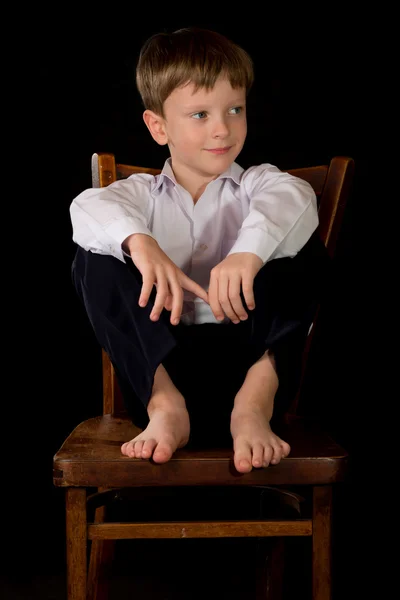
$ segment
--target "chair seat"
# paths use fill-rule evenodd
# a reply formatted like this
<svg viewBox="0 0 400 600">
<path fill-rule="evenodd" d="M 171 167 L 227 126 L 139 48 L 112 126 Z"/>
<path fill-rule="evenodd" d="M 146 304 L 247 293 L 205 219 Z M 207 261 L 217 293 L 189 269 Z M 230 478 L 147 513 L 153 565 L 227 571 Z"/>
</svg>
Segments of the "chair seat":
<svg viewBox="0 0 400 600">
<path fill-rule="evenodd" d="M 151 460 L 133 459 L 122 455 L 120 448 L 123 443 L 139 434 L 140 430 L 127 418 L 118 418 L 106 415 L 84 421 L 75 428 L 54 457 L 54 485 L 64 487 L 70 486 L 87 487 L 117 487 L 193 485 L 304 485 L 330 484 L 344 479 L 348 455 L 316 422 L 299 420 L 283 426 L 277 433 L 291 445 L 291 454 L 277 465 L 271 465 L 267 468 L 255 469 L 246 474 L 238 473 L 233 464 L 233 448 L 192 449 L 188 447 L 178 450 L 167 463 L 160 465 Z"/>
</svg>

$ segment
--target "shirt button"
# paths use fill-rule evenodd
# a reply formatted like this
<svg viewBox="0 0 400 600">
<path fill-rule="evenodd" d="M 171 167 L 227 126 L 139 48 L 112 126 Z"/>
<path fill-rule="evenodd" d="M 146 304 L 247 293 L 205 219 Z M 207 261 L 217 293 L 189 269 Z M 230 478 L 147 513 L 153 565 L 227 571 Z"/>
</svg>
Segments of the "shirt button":
<svg viewBox="0 0 400 600">
<path fill-rule="evenodd" d="M 200 249 L 203 251 L 207 250 L 208 246 L 205 244 L 200 244 Z"/>
</svg>

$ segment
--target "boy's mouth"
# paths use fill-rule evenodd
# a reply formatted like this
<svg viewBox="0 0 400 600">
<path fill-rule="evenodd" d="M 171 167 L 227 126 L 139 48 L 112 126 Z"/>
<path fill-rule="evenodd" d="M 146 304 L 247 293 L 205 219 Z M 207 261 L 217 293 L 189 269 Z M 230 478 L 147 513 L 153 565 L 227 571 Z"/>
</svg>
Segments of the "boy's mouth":
<svg viewBox="0 0 400 600">
<path fill-rule="evenodd" d="M 206 149 L 207 151 L 218 155 L 227 153 L 231 148 L 233 146 L 227 146 L 222 148 Z"/>
</svg>

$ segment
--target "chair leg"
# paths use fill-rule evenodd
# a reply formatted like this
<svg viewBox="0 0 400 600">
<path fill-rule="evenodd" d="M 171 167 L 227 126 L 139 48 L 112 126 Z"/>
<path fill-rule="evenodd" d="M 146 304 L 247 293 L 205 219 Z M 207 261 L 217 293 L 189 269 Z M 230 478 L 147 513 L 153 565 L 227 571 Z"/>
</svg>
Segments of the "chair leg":
<svg viewBox="0 0 400 600">
<path fill-rule="evenodd" d="M 67 596 L 68 600 L 86 600 L 87 555 L 87 526 L 86 503 L 86 488 L 68 488 L 66 491 L 66 530 L 67 552 Z"/>
<path fill-rule="evenodd" d="M 273 600 L 281 600 L 283 593 L 284 560 L 284 538 L 278 538 L 273 539 L 272 548 L 271 546 L 267 583 L 267 598 Z"/>
<path fill-rule="evenodd" d="M 283 595 L 284 556 L 284 538 L 279 538 L 259 539 L 257 574 L 257 581 L 256 596 L 257 600 L 281 600 Z"/>
<path fill-rule="evenodd" d="M 88 586 L 87 600 L 108 600 L 111 569 L 114 557 L 115 545 L 115 540 L 92 540 L 91 545 L 90 558 L 88 576 Z M 95 522 L 105 522 L 106 507 L 102 506 L 96 510 L 95 517 Z"/>
<path fill-rule="evenodd" d="M 312 564 L 313 566 L 312 579 L 313 600 L 331 600 L 331 532 L 332 510 L 332 486 L 314 486 L 313 491 L 313 523 L 312 546 Z"/>
</svg>

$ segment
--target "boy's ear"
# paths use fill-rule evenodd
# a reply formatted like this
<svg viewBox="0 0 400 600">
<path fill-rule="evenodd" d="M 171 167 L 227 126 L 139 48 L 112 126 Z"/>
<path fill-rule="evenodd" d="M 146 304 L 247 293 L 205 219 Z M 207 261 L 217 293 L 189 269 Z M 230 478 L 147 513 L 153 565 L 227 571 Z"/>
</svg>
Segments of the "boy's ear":
<svg viewBox="0 0 400 600">
<path fill-rule="evenodd" d="M 153 138 L 158 144 L 163 145 L 168 144 L 168 137 L 166 131 L 164 118 L 161 116 L 150 110 L 145 110 L 143 114 L 143 119 Z"/>
</svg>

